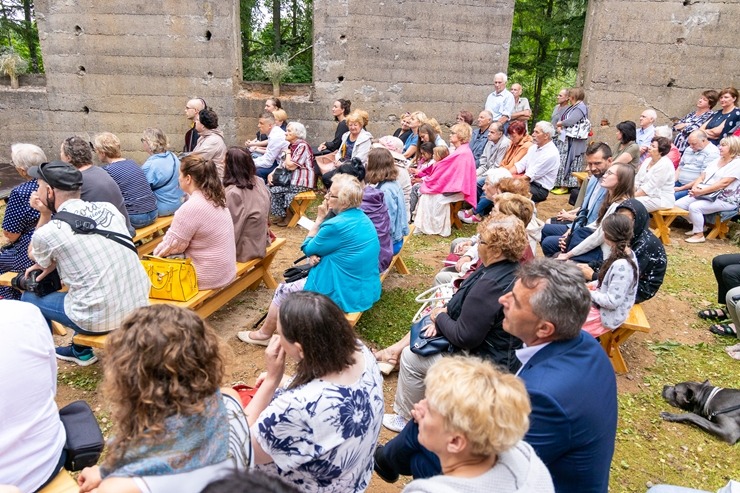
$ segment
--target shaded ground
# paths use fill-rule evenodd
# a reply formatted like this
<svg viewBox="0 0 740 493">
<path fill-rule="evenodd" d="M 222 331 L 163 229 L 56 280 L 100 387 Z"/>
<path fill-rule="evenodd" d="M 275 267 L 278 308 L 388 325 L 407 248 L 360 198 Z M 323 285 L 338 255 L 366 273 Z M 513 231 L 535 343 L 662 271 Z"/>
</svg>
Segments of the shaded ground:
<svg viewBox="0 0 740 493">
<path fill-rule="evenodd" d="M 688 380 L 711 378 L 713 383 L 740 388 L 737 376 L 740 363 L 727 357 L 722 350 L 723 346 L 734 344 L 734 340 L 713 335 L 706 330 L 709 324 L 696 318 L 696 309 L 714 304 L 715 286 L 710 266 L 711 259 L 718 254 L 739 251 L 727 241 L 709 241 L 703 244 L 689 245 L 683 242 L 683 229 L 677 224 L 672 234 L 673 244 L 666 247 L 669 258 L 669 272 L 659 294 L 643 306 L 653 330 L 648 334 L 638 333 L 622 347 L 630 372 L 619 377 L 620 420 L 610 490 L 614 492 L 643 492 L 651 483 L 666 482 L 714 491 L 731 479 L 740 477 L 737 446 L 733 448 L 689 426 L 666 423 L 659 419 L 658 412 L 670 409 L 660 398 L 659 393 L 663 385 Z M 363 316 L 358 326 L 359 334 L 373 347 L 379 347 L 400 337 L 417 307 L 413 302 L 413 296 L 430 285 L 434 273 L 440 268 L 450 240 L 437 237 L 414 237 L 404 256 L 411 271 L 409 276 L 389 275 L 384 284 L 384 294 L 379 303 Z M 262 348 L 246 345 L 235 339 L 236 332 L 249 327 L 266 311 L 273 292 L 263 287 L 253 292 L 245 292 L 208 319 L 222 339 L 229 358 L 227 383 L 252 382 L 264 367 Z M 81 369 L 60 361 L 59 406 L 80 398 L 90 401 L 106 432 L 110 429 L 106 404 L 95 389 L 101 377 L 101 365 Z M 276 234 L 289 240 L 272 265 L 275 279 L 282 280 L 280 273 L 300 256 L 299 247 L 305 235 L 302 229 L 273 228 Z M 548 218 L 566 205 L 565 197 L 552 196 L 538 208 L 540 217 Z M 408 480 L 389 485 L 374 476 L 369 492 L 398 492 Z M 386 410 L 390 413 L 396 386 L 396 374 L 385 381 Z M 452 234 L 470 236 L 475 228 L 467 225 L 463 231 Z M 383 428 L 381 443 L 394 435 Z M 65 339 L 56 337 L 58 343 L 66 343 Z"/>
</svg>

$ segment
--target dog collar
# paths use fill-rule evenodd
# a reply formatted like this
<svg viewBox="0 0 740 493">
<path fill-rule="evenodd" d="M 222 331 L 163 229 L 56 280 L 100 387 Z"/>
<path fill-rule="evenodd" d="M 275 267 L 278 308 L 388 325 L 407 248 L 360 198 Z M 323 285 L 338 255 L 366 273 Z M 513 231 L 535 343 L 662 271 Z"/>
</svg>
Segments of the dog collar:
<svg viewBox="0 0 740 493">
<path fill-rule="evenodd" d="M 706 401 L 705 402 L 703 411 L 705 416 L 710 416 L 710 412 L 709 411 L 711 402 L 718 392 L 719 392 L 724 389 L 720 387 L 714 387 L 710 393 Z M 709 417 L 710 421 L 713 417 Z"/>
</svg>

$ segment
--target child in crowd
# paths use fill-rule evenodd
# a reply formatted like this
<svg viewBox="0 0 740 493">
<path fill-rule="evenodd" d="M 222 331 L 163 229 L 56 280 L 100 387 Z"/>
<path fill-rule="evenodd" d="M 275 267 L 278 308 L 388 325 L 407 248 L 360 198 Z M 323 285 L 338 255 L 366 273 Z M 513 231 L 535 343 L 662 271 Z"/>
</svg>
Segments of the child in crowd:
<svg viewBox="0 0 740 493">
<path fill-rule="evenodd" d="M 411 176 L 412 189 L 410 195 L 410 211 L 414 214 L 417 202 L 419 198 L 421 185 L 424 178 L 415 176 L 420 172 L 431 167 L 437 162 L 445 157 L 450 153 L 443 155 L 436 153 L 436 148 L 432 142 L 425 142 L 420 145 L 419 152 L 419 158 L 415 165 L 407 170 Z M 437 157 L 441 155 L 443 157 Z"/>
<path fill-rule="evenodd" d="M 598 280 L 588 283 L 592 300 L 592 306 L 583 328 L 587 332 L 596 337 L 619 327 L 626 320 L 633 305 L 637 291 L 637 283 L 639 275 L 636 257 L 629 247 L 633 232 L 633 224 L 630 218 L 621 214 L 613 214 L 603 218 L 602 225 L 606 244 L 611 248 L 610 254 L 600 269 Z"/>
</svg>

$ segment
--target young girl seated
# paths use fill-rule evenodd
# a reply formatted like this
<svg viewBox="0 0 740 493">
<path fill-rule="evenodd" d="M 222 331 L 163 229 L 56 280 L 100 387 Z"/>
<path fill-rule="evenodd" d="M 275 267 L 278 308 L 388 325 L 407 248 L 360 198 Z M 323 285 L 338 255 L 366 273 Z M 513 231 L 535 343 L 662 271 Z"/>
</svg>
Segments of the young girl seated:
<svg viewBox="0 0 740 493">
<path fill-rule="evenodd" d="M 410 208 L 412 212 L 415 211 L 417 202 L 419 198 L 421 185 L 423 181 L 423 177 L 417 177 L 418 173 L 433 166 L 437 162 L 445 158 L 449 155 L 449 148 L 441 146 L 435 147 L 433 143 L 429 142 L 423 142 L 420 147 L 420 158 L 414 167 L 408 169 L 412 177 L 412 188 L 410 196 Z"/>
<path fill-rule="evenodd" d="M 612 214 L 601 221 L 606 244 L 611 248 L 610 254 L 600 269 L 598 280 L 588 283 L 592 300 L 592 306 L 583 329 L 595 337 L 617 328 L 626 320 L 633 305 L 637 291 L 637 283 L 639 275 L 636 256 L 629 247 L 633 232 L 633 224 L 629 217 L 619 214 Z"/>
</svg>

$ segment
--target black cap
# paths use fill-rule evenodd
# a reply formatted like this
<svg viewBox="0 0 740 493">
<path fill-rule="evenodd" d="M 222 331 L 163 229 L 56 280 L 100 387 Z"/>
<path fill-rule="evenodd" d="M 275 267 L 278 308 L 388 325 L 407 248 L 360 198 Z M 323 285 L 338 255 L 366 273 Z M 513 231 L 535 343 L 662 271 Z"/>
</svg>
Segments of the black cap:
<svg viewBox="0 0 740 493">
<path fill-rule="evenodd" d="M 83 181 L 82 173 L 70 164 L 60 161 L 53 161 L 48 163 L 44 163 L 39 166 L 35 166 L 28 169 L 27 173 L 33 178 L 40 179 L 49 184 L 50 187 L 65 191 L 74 191 L 78 190 L 82 187 Z"/>
</svg>

